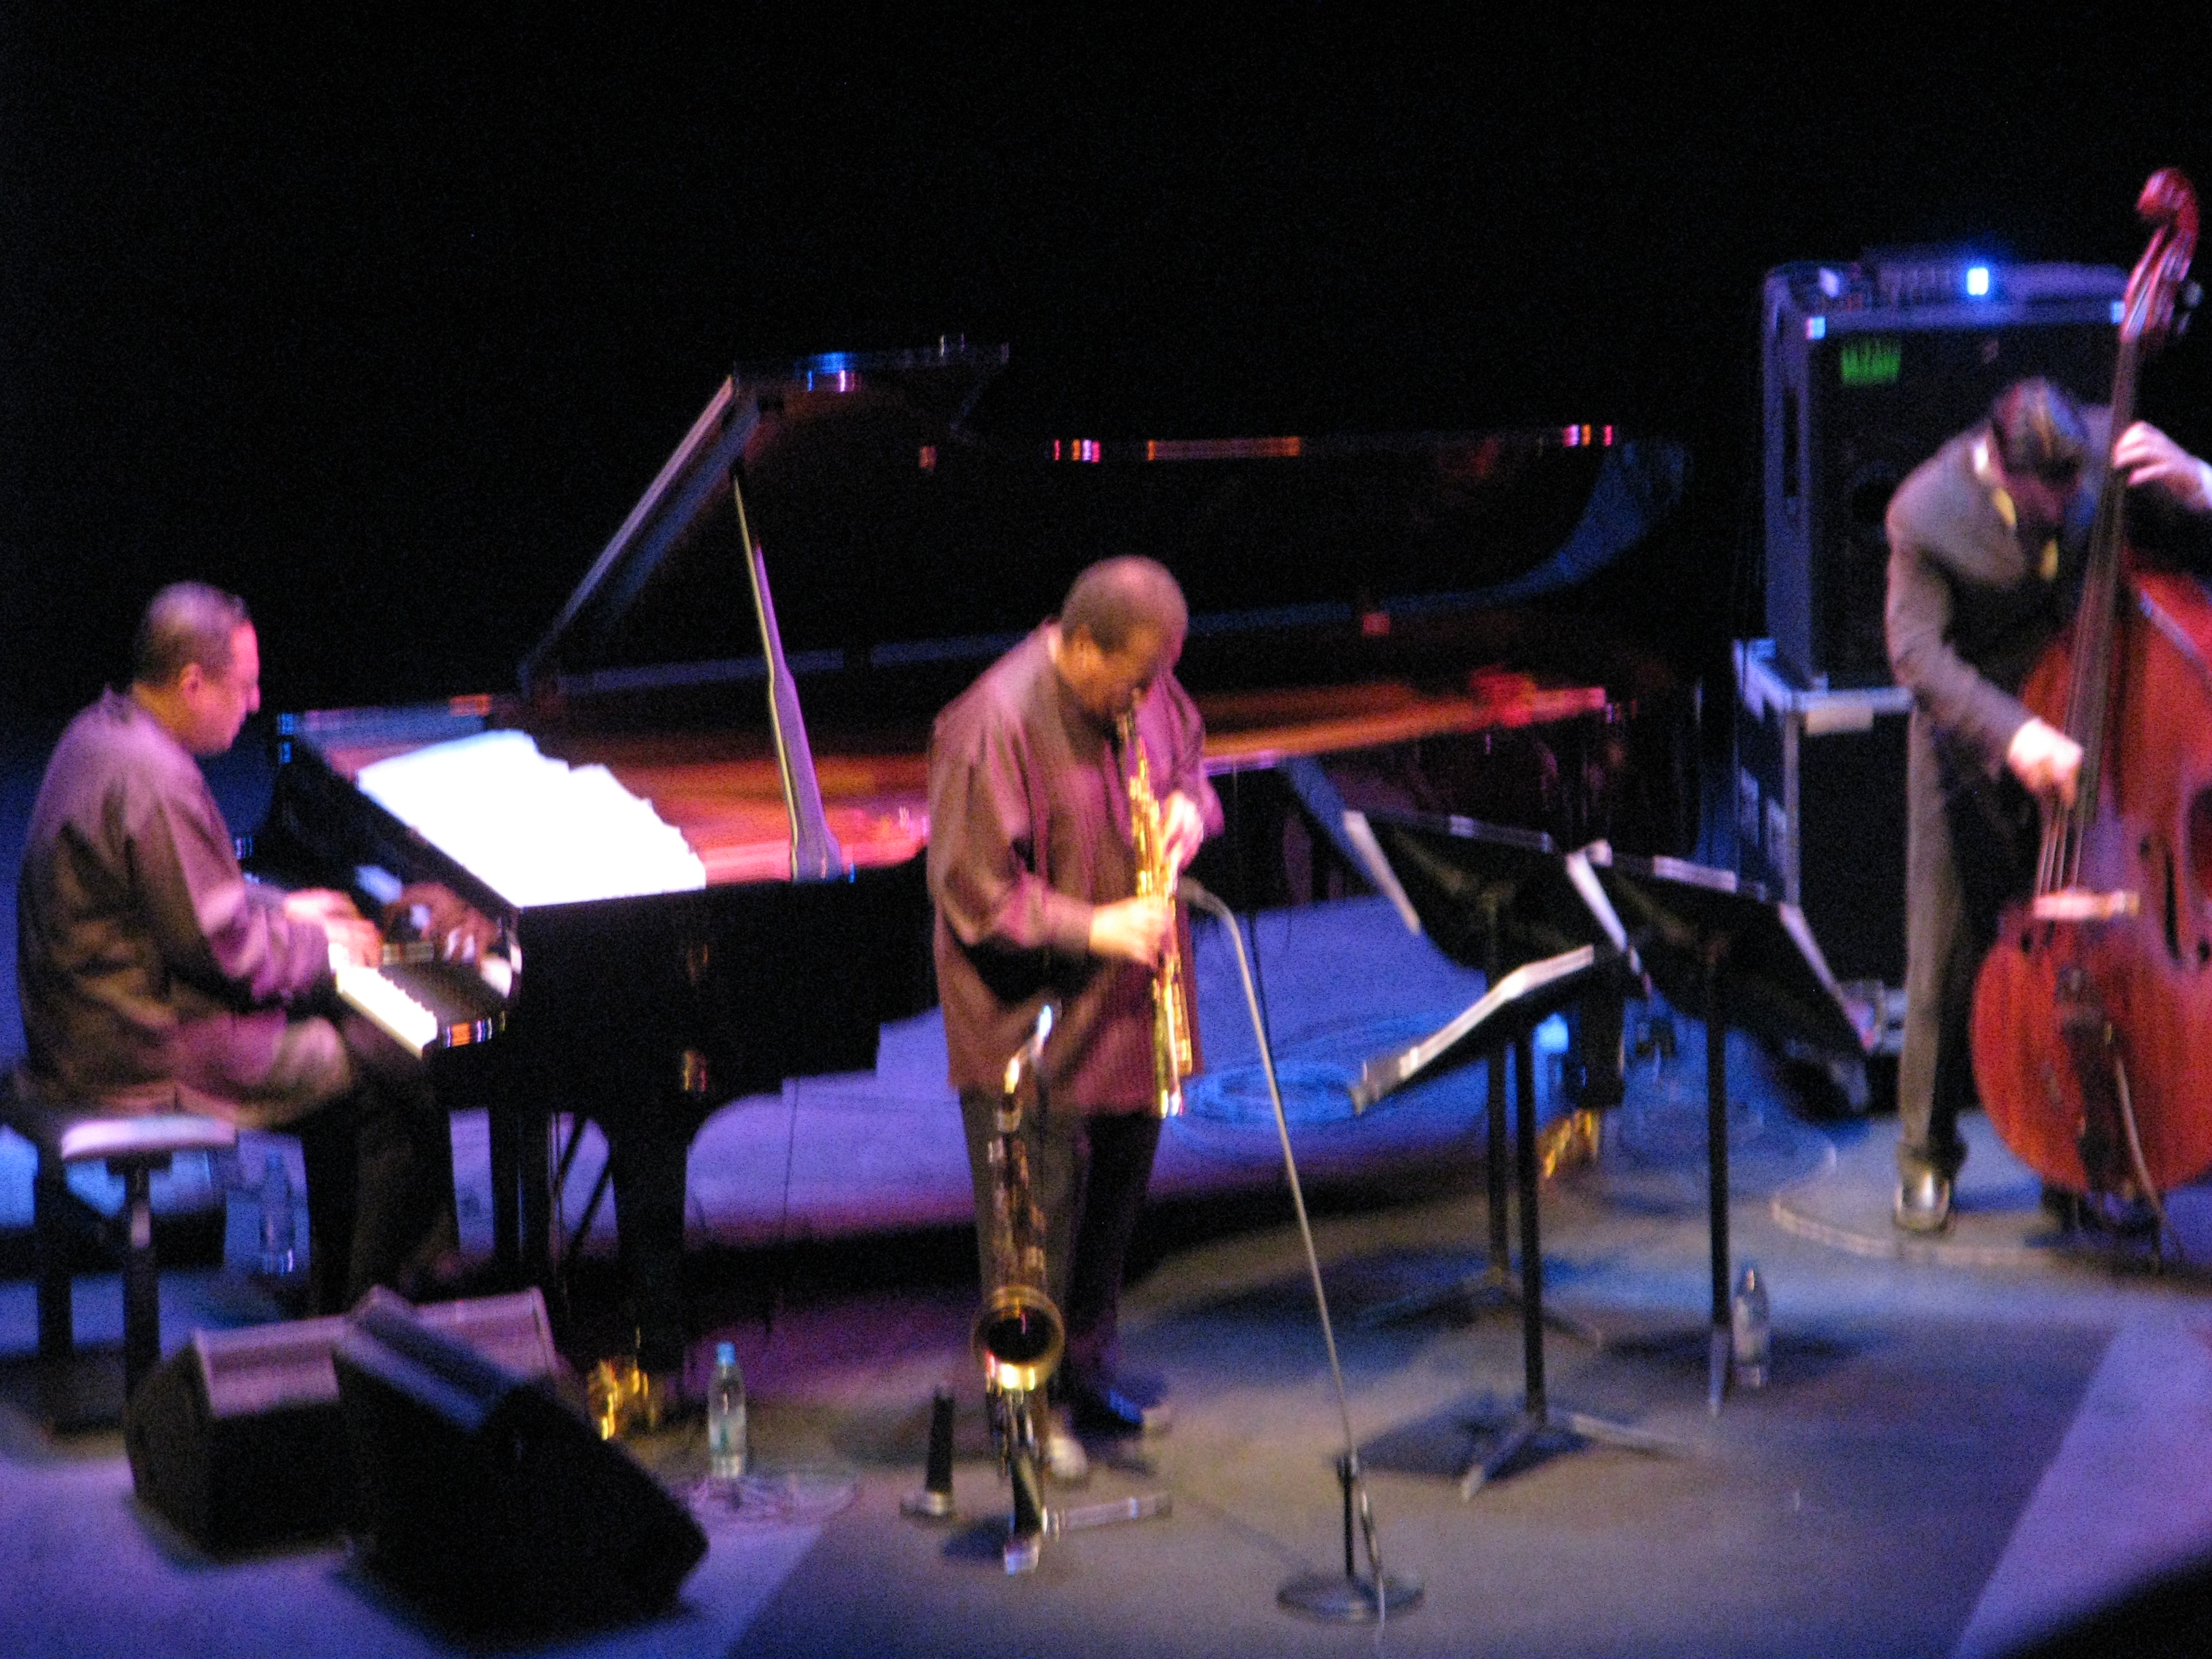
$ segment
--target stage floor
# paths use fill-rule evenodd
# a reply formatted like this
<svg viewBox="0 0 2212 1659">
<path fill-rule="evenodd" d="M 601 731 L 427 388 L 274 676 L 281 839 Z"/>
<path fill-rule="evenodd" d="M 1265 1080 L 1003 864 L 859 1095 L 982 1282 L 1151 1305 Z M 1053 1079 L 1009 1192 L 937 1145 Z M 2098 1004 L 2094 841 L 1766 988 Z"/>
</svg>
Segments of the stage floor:
<svg viewBox="0 0 2212 1659">
<path fill-rule="evenodd" d="M 2028 1176 L 1977 1122 L 1958 1229 L 1936 1244 L 1905 1243 L 1888 1228 L 1891 1120 L 1809 1122 L 1751 1044 L 1730 1045 L 1735 1258 L 1757 1260 L 1772 1290 L 1773 1381 L 1706 1413 L 1702 1042 L 1686 1020 L 1673 1061 L 1638 1066 L 1597 1164 L 1546 1186 L 1542 1212 L 1549 1300 L 1603 1333 L 1601 1348 L 1557 1333 L 1545 1343 L 1552 1402 L 1672 1437 L 1680 1456 L 1584 1448 L 1525 1468 L 1462 1503 L 1455 1476 L 1485 1445 L 1477 1419 L 1521 1389 L 1522 1338 L 1512 1317 L 1449 1311 L 1377 1326 L 1362 1314 L 1480 1268 L 1482 1075 L 1457 1072 L 1354 1121 L 1341 1087 L 1367 1055 L 1432 1027 L 1480 988 L 1370 900 L 1261 917 L 1258 961 L 1387 1567 L 1424 1581 L 1424 1604 L 1389 1625 L 1382 1648 L 1409 1654 L 1990 1654 L 2212 1547 L 2212 1313 L 2198 1273 L 2153 1274 L 2051 1237 Z M 1075 1504 L 1165 1492 L 1171 1516 L 1052 1540 L 1036 1574 L 1010 1579 L 998 1560 L 1005 1512 L 968 1338 L 975 1301 L 968 1181 L 933 1018 L 889 1027 L 874 1073 L 803 1080 L 720 1111 L 694 1145 L 689 1228 L 695 1371 L 717 1338 L 735 1341 L 750 1384 L 758 1474 L 741 1507 L 699 1500 L 712 1547 L 671 1613 L 649 1624 L 526 1650 L 586 1655 L 1338 1654 L 1370 1650 L 1373 1632 L 1313 1626 L 1278 1609 L 1276 1590 L 1296 1573 L 1341 1569 L 1338 1416 L 1265 1098 L 1223 939 L 1201 932 L 1197 964 L 1211 1077 L 1167 1134 L 1125 1313 L 1126 1366 L 1169 1385 L 1178 1418 L 1168 1436 L 1102 1456 Z M 9 1654 L 356 1656 L 449 1653 L 462 1645 L 386 1595 L 339 1545 L 217 1564 L 202 1558 L 136 1504 L 117 1432 L 52 1437 L 37 1420 L 32 1285 L 0 1280 L 0 1623 Z M 257 1207 L 228 1166 L 179 1170 L 175 1202 L 223 1206 L 227 1265 L 164 1275 L 165 1338 L 282 1316 L 252 1274 Z M 944 1383 L 958 1397 L 957 1521 L 933 1528 L 901 1517 L 898 1499 L 920 1484 L 932 1390 Z M 611 1228 L 604 1213 L 587 1243 L 570 1336 L 585 1358 L 611 1340 Z M 463 1109 L 454 1123 L 465 1237 L 480 1261 L 489 1241 L 483 1114 Z M 703 1459 L 696 1426 L 641 1444 L 655 1471 L 688 1494 Z M 79 1281 L 79 1340 L 95 1349 L 120 1332 L 113 1277 Z M 0 1133 L 0 1232 L 27 1219 L 28 1149 Z M 2191 1190 L 2173 1208 L 2195 1259 L 2212 1262 L 2212 1205 Z M 18 835 L 33 776 L 0 766 L 0 844 Z M 598 1159 L 588 1142 L 563 1204 L 579 1217 Z M 247 1182 L 288 1140 L 252 1139 L 238 1162 Z"/>
<path fill-rule="evenodd" d="M 1510 1316 L 1447 1312 L 1373 1327 L 1360 1316 L 1396 1296 L 1447 1286 L 1480 1265 L 1480 1071 L 1456 1073 L 1355 1121 L 1338 1091 L 1359 1057 L 1455 1007 L 1468 982 L 1370 901 L 1262 918 L 1261 966 L 1387 1567 L 1425 1582 L 1425 1603 L 1389 1626 L 1384 1648 L 1412 1654 L 1982 1654 L 2212 1546 L 2212 1318 L 2193 1273 L 2153 1276 L 2046 1238 L 2032 1183 L 1978 1124 L 1960 1231 L 1942 1247 L 1888 1249 L 1889 1121 L 1804 1122 L 1756 1048 L 1732 1043 L 1735 1238 L 1771 1284 L 1777 1352 L 1771 1385 L 1706 1413 L 1702 1043 L 1686 1022 L 1673 1062 L 1638 1066 L 1598 1164 L 1547 1186 L 1542 1212 L 1550 1298 L 1605 1334 L 1602 1348 L 1556 1334 L 1546 1344 L 1553 1402 L 1674 1437 L 1680 1456 L 1585 1448 L 1537 1462 L 1462 1503 L 1455 1476 L 1484 1445 L 1476 1419 L 1520 1390 L 1521 1337 Z M 699 1500 L 713 1547 L 673 1612 L 652 1624 L 555 1645 L 575 1654 L 1338 1653 L 1371 1639 L 1280 1612 L 1275 1591 L 1298 1571 L 1340 1568 L 1340 1424 L 1249 1036 L 1239 1048 L 1221 939 L 1200 943 L 1206 1036 L 1218 1070 L 1166 1142 L 1126 1323 L 1127 1364 L 1170 1385 L 1178 1419 L 1170 1434 L 1101 1458 L 1079 1504 L 1164 1492 L 1171 1516 L 1049 1541 L 1037 1573 L 1009 1579 L 998 1561 L 1006 1496 L 988 1454 L 970 1323 L 967 1181 L 932 1020 L 892 1028 L 877 1073 L 808 1081 L 726 1108 L 697 1141 L 691 1167 L 695 1365 L 715 1337 L 735 1341 L 751 1386 L 759 1480 L 740 1508 Z M 330 1655 L 441 1653 L 455 1643 L 384 1595 L 338 1546 L 223 1564 L 204 1561 L 134 1504 L 118 1435 L 48 1436 L 34 1421 L 32 1286 L 0 1283 L 0 1614 L 13 1652 Z M 276 1316 L 278 1307 L 251 1278 L 254 1200 L 228 1194 L 229 1266 L 166 1277 L 166 1334 Z M 934 1528 L 902 1519 L 897 1500 L 920 1484 L 931 1391 L 942 1382 L 960 1400 L 956 1522 Z M 481 1116 L 464 1113 L 455 1132 L 471 1238 L 484 1239 Z M 666 1480 L 688 1490 L 702 1457 L 695 1428 L 641 1448 Z M 80 1283 L 82 1340 L 114 1340 L 113 1279 Z M 0 1164 L 0 1212 L 28 1175 L 19 1147 Z M 2212 1231 L 2187 1194 L 2176 1216 L 2212 1260 Z"/>
</svg>

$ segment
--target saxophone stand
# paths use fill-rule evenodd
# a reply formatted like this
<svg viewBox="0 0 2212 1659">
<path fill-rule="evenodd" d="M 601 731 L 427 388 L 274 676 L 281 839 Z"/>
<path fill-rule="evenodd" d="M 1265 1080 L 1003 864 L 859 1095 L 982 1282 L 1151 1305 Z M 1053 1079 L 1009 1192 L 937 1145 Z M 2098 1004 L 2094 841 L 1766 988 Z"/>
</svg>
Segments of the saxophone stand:
<svg viewBox="0 0 2212 1659">
<path fill-rule="evenodd" d="M 1179 879 L 1177 894 L 1224 923 L 1232 943 L 1282 1147 L 1286 1178 L 1309 1269 L 1343 1431 L 1345 1448 L 1336 1464 L 1344 1516 L 1343 1575 L 1309 1572 L 1292 1577 L 1279 1589 L 1278 1604 L 1287 1610 L 1329 1623 L 1376 1623 L 1378 1643 L 1390 1617 L 1418 1607 L 1425 1593 L 1419 1578 L 1389 1575 L 1384 1570 L 1371 1502 L 1364 1480 L 1319 1264 L 1296 1167 L 1279 1086 L 1240 927 L 1230 908 L 1187 875 Z M 1365 1554 L 1366 1571 L 1360 1572 L 1354 1529 Z"/>
<path fill-rule="evenodd" d="M 1709 1228 L 1711 1304 L 1707 1380 L 1707 1411 L 1717 1416 L 1733 1379 L 1729 1221 L 1727 1034 L 1739 1024 L 1778 1045 L 1795 1042 L 1817 1050 L 1864 1057 L 1875 1035 L 1853 1017 L 1798 910 L 1727 872 L 1667 859 L 1647 860 L 1615 855 L 1601 842 L 1583 854 L 1628 932 L 1651 979 L 1676 1007 L 1699 1009 L 1705 1027 Z"/>
</svg>

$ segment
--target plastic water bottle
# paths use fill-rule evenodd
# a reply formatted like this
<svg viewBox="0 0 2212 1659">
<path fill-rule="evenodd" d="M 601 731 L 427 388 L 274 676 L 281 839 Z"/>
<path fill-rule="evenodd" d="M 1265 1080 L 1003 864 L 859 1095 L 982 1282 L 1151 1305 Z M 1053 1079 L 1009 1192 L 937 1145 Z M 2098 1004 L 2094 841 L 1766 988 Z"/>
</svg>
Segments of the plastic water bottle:
<svg viewBox="0 0 2212 1659">
<path fill-rule="evenodd" d="M 714 1365 L 708 1406 L 708 1436 L 710 1477 L 718 1482 L 735 1483 L 747 1473 L 749 1453 L 745 1387 L 732 1342 L 720 1342 L 716 1345 Z"/>
<path fill-rule="evenodd" d="M 261 1267 L 264 1275 L 289 1275 L 295 1265 L 295 1224 L 293 1196 L 288 1172 L 280 1153 L 268 1153 L 259 1191 Z"/>
<path fill-rule="evenodd" d="M 1764 1388 L 1768 1381 L 1771 1354 L 1771 1339 L 1769 1298 L 1765 1282 L 1755 1263 L 1746 1262 L 1739 1276 L 1731 1304 L 1733 1376 L 1739 1384 L 1748 1389 Z"/>
</svg>

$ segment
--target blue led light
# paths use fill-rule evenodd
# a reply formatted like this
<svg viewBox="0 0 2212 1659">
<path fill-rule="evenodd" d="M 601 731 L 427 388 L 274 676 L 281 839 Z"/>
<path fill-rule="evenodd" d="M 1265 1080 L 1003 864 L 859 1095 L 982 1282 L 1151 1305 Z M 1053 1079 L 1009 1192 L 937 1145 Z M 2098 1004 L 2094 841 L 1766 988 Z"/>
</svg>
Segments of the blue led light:
<svg viewBox="0 0 2212 1659">
<path fill-rule="evenodd" d="M 2111 319 L 2114 325 L 2121 325 L 2125 319 L 2126 306 L 2124 300 L 2115 300 L 2111 302 Z"/>
<path fill-rule="evenodd" d="M 1990 266 L 1977 264 L 1967 268 L 1965 276 L 1965 292 L 1969 297 L 1978 298 L 1988 297 L 1991 286 L 1991 275 Z"/>
<path fill-rule="evenodd" d="M 1825 316 L 1814 315 L 1806 319 L 1806 337 L 1808 341 L 1818 341 L 1824 338 L 1826 331 Z"/>
</svg>

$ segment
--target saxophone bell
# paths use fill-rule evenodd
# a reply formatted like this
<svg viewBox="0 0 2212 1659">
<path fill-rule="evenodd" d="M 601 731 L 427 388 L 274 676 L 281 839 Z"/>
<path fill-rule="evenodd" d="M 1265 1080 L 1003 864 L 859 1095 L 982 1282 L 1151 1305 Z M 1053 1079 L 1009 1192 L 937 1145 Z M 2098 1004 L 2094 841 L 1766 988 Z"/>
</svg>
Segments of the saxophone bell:
<svg viewBox="0 0 2212 1659">
<path fill-rule="evenodd" d="M 972 1340 L 989 1392 L 1030 1394 L 1042 1389 L 1056 1370 L 1065 1352 L 1065 1328 L 1060 1315 L 1048 1296 L 1038 1286 L 1009 1283 L 994 1288 L 975 1322 Z"/>
</svg>

